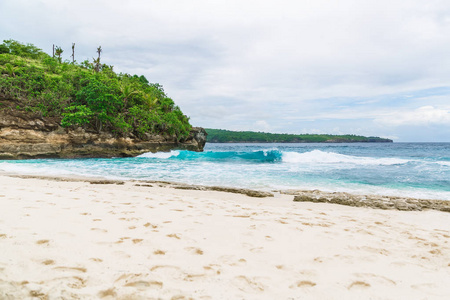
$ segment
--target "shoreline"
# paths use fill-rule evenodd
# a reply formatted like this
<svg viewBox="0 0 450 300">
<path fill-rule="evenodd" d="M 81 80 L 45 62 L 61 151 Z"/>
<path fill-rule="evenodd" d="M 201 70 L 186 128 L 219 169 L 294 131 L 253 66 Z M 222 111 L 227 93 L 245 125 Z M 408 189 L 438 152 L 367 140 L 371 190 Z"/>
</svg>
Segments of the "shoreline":
<svg viewBox="0 0 450 300">
<path fill-rule="evenodd" d="M 276 194 L 272 197 L 258 198 L 229 192 L 175 189 L 164 183 L 147 183 L 131 181 L 102 181 L 97 178 L 93 184 L 85 178 L 60 179 L 19 178 L 0 174 L 0 292 L 0 298 L 13 299 L 31 298 L 130 299 L 310 299 L 424 299 L 446 299 L 449 293 L 448 280 L 450 276 L 450 214 L 432 210 L 414 211 L 378 210 L 325 203 L 293 202 L 293 195 Z"/>
<path fill-rule="evenodd" d="M 156 180 L 118 179 L 109 179 L 105 177 L 69 176 L 51 176 L 22 174 L 18 173 L 0 172 L 0 176 L 6 176 L 26 179 L 29 178 L 58 181 L 79 182 L 88 182 L 92 184 L 123 184 L 126 182 L 133 182 L 137 186 L 148 186 L 152 184 L 156 184 L 160 187 L 185 190 L 212 191 L 241 194 L 257 198 L 274 197 L 275 194 L 281 194 L 294 196 L 293 201 L 298 202 L 328 203 L 356 207 L 366 207 L 376 209 L 389 210 L 412 211 L 435 210 L 443 212 L 450 212 L 450 200 L 429 199 L 423 198 L 405 197 L 389 195 L 365 194 L 359 194 L 335 191 L 331 192 L 314 189 L 315 190 L 295 189 L 264 191 L 254 189 L 230 187 L 226 186 L 213 186 L 189 184 L 176 182 Z"/>
</svg>

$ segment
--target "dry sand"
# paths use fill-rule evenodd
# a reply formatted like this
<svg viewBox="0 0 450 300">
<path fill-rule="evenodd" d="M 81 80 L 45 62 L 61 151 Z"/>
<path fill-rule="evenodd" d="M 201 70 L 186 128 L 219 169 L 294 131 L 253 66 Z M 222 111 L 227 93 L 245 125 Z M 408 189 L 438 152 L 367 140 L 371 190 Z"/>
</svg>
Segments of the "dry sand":
<svg viewBox="0 0 450 300">
<path fill-rule="evenodd" d="M 123 185 L 110 184 L 96 185 L 85 182 L 61 182 L 39 179 L 25 179 L 0 176 L 0 299 L 258 299 L 450 299 L 450 213 L 434 211 L 411 212 L 379 210 L 341 206 L 332 204 L 299 203 L 293 202 L 293 196 L 285 195 L 260 199 L 230 193 L 181 190 L 156 186 L 135 186 L 136 182 L 127 182 Z"/>
</svg>

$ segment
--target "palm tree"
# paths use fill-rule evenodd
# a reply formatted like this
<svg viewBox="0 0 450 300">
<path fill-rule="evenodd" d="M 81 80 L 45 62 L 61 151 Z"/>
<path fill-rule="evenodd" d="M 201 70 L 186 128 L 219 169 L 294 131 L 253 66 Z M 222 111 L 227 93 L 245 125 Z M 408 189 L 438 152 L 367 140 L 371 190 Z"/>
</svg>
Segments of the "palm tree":
<svg viewBox="0 0 450 300">
<path fill-rule="evenodd" d="M 62 48 L 58 46 L 56 46 L 55 53 L 58 57 L 59 62 L 61 63 L 61 55 L 63 52 Z"/>
<path fill-rule="evenodd" d="M 157 104 L 158 100 L 156 97 L 152 97 L 151 95 L 147 94 L 143 94 L 143 98 L 145 99 L 146 103 L 147 104 L 149 108 L 153 108 Z"/>
<path fill-rule="evenodd" d="M 138 91 L 131 89 L 133 88 L 129 85 L 121 85 L 120 89 L 123 97 L 124 106 L 126 109 L 128 102 L 128 101 L 132 95 L 140 93 Z"/>
<path fill-rule="evenodd" d="M 96 72 L 99 72 L 100 70 L 100 65 L 101 67 L 100 60 L 101 53 L 102 51 L 101 47 L 100 45 L 97 49 L 98 57 L 97 59 L 94 59 L 95 67 L 96 68 L 94 68 Z"/>
</svg>

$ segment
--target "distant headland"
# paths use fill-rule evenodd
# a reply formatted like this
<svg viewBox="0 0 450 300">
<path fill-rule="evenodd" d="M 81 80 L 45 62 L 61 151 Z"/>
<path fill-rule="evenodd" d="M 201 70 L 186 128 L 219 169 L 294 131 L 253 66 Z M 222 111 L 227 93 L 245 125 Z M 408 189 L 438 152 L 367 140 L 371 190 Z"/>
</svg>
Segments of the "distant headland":
<svg viewBox="0 0 450 300">
<path fill-rule="evenodd" d="M 386 138 L 374 137 L 368 137 L 356 135 L 341 135 L 319 134 L 282 134 L 247 131 L 233 131 L 218 129 L 210 129 L 206 128 L 207 135 L 207 142 L 214 143 L 348 143 L 361 142 L 376 143 L 380 142 L 387 143 L 391 143 L 394 141 Z"/>
</svg>

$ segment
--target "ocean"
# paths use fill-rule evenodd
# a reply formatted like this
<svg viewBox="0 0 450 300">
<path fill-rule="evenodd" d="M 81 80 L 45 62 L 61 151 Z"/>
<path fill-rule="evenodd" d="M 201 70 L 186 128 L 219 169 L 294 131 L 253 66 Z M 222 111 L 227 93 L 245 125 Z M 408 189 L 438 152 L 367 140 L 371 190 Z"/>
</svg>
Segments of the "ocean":
<svg viewBox="0 0 450 300">
<path fill-rule="evenodd" d="M 0 170 L 24 174 L 53 176 L 54 175 L 76 175 L 117 179 L 157 180 L 200 185 L 213 185 L 248 188 L 268 191 L 273 190 L 304 189 L 308 190 L 339 191 L 360 194 L 372 194 L 450 200 L 450 143 L 369 143 L 253 144 L 217 144 L 207 143 L 204 152 L 177 151 L 154 153 L 147 153 L 134 158 L 90 159 L 43 159 L 8 161 L 0 161 Z"/>
</svg>

